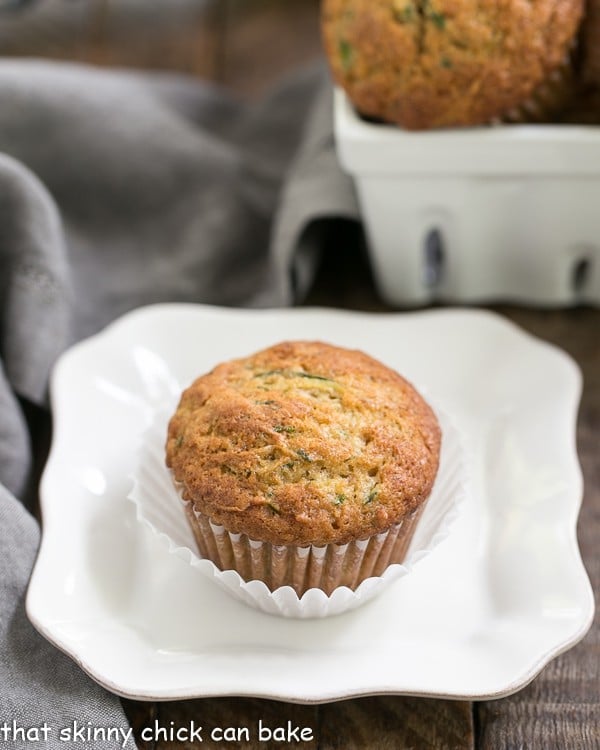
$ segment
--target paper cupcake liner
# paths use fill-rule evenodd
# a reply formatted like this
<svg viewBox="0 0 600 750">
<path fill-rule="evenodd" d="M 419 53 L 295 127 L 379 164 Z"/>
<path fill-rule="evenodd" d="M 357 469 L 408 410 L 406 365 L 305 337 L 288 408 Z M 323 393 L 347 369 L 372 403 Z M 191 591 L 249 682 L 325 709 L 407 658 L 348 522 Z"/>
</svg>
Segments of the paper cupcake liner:
<svg viewBox="0 0 600 750">
<path fill-rule="evenodd" d="M 528 124 L 548 122 L 568 106 L 576 91 L 575 75 L 572 57 L 568 56 L 563 60 L 562 64 L 551 72 L 534 90 L 528 98 L 504 114 L 498 121 L 505 124 Z"/>
<path fill-rule="evenodd" d="M 202 557 L 211 561 L 222 570 L 236 570 L 245 581 L 260 580 L 272 591 L 282 586 L 291 586 L 299 597 L 312 588 L 322 589 L 328 596 L 338 587 L 345 586 L 354 591 L 365 578 L 380 576 L 390 564 L 401 563 L 404 559 L 418 520 L 425 506 L 388 530 L 364 540 L 359 540 L 343 545 L 310 546 L 306 547 L 278 546 L 251 539 L 245 535 L 228 532 L 223 526 L 214 523 L 205 515 L 194 510 L 189 502 L 185 502 L 185 510 Z"/>
<path fill-rule="evenodd" d="M 443 435 L 439 469 L 431 495 L 419 512 L 383 533 L 366 540 L 343 545 L 298 548 L 270 545 L 248 539 L 245 535 L 230 533 L 201 514 L 195 513 L 189 504 L 182 501 L 164 460 L 164 448 L 167 425 L 171 411 L 156 414 L 153 423 L 142 439 L 130 499 L 137 505 L 137 519 L 159 536 L 171 554 L 178 556 L 238 599 L 265 612 L 286 617 L 313 618 L 335 615 L 361 606 L 412 569 L 415 563 L 435 549 L 448 535 L 466 493 L 467 483 L 463 441 L 447 416 L 438 412 Z"/>
</svg>

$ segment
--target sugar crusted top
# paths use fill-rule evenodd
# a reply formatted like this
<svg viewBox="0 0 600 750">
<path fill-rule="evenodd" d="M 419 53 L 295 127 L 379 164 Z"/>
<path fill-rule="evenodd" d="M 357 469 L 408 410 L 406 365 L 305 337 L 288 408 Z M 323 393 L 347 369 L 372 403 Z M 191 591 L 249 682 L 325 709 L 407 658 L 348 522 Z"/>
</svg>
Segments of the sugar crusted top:
<svg viewBox="0 0 600 750">
<path fill-rule="evenodd" d="M 185 498 L 194 508 L 233 533 L 246 533 L 250 538 L 279 545 L 341 544 L 382 532 L 414 511 L 428 498 L 438 469 L 441 432 L 434 413 L 412 385 L 394 371 L 365 354 L 319 342 L 282 342 L 249 357 L 220 364 L 185 390 L 167 431 L 166 460 Z"/>
</svg>

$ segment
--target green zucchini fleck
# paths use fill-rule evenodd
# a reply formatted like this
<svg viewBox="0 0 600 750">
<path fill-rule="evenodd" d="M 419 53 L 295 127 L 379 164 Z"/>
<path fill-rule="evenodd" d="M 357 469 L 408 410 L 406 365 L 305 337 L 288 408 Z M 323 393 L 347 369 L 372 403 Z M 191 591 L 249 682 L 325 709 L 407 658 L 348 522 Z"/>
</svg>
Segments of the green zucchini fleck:
<svg viewBox="0 0 600 750">
<path fill-rule="evenodd" d="M 445 29 L 446 22 L 446 18 L 444 14 L 436 11 L 429 11 L 428 16 L 437 28 L 441 30 Z"/>
<path fill-rule="evenodd" d="M 281 375 L 285 377 L 299 377 L 329 382 L 335 382 L 330 378 L 316 374 L 299 371 L 278 369 L 254 374 L 254 378 L 264 378 L 276 375 Z M 262 403 L 268 403 L 267 401 Z"/>
<path fill-rule="evenodd" d="M 177 449 L 181 448 L 184 438 L 183 434 L 179 434 L 176 439 L 175 446 Z"/>
<path fill-rule="evenodd" d="M 253 378 L 258 378 L 269 377 L 273 375 L 279 375 L 284 374 L 284 371 L 280 369 L 274 369 L 276 370 L 272 370 L 258 373 L 254 374 Z"/>
<path fill-rule="evenodd" d="M 344 494 L 340 494 L 338 495 L 337 495 L 334 501 L 334 505 L 343 505 L 347 498 Z"/>
<path fill-rule="evenodd" d="M 412 22 L 415 18 L 415 9 L 413 5 L 408 5 L 401 9 L 394 9 L 393 13 L 395 20 L 401 23 L 408 23 Z"/>
<path fill-rule="evenodd" d="M 282 433 L 293 434 L 296 430 L 296 428 L 292 426 L 288 425 L 276 425 L 273 429 L 275 430 L 274 431 L 278 433 Z"/>
<path fill-rule="evenodd" d="M 342 65 L 343 69 L 347 72 L 353 66 L 354 62 L 354 48 L 347 40 L 343 39 L 339 43 L 339 52 Z"/>
<path fill-rule="evenodd" d="M 295 371 L 291 374 L 297 377 L 300 377 L 317 380 L 328 382 L 335 382 L 335 381 L 327 377 L 301 371 Z"/>
<path fill-rule="evenodd" d="M 266 504 L 269 509 L 276 515 L 281 515 L 281 512 L 279 508 L 275 505 L 273 503 L 267 502 Z"/>
<path fill-rule="evenodd" d="M 296 452 L 299 457 L 305 461 L 310 462 L 314 461 L 313 460 L 303 449 L 300 449 L 296 451 Z"/>
<path fill-rule="evenodd" d="M 377 490 L 372 490 L 364 501 L 364 504 L 369 504 L 375 500 L 378 494 Z"/>
</svg>

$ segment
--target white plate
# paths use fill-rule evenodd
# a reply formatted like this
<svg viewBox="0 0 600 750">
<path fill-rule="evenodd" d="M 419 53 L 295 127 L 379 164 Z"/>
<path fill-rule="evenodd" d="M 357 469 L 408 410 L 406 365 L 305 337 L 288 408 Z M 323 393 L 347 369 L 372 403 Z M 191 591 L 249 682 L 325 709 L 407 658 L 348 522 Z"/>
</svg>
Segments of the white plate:
<svg viewBox="0 0 600 750">
<path fill-rule="evenodd" d="M 138 699 L 168 699 L 226 695 L 260 696 L 299 702 L 316 702 L 383 693 L 478 699 L 508 694 L 527 684 L 552 658 L 581 639 L 591 624 L 594 598 L 577 547 L 576 524 L 583 486 L 575 448 L 575 425 L 581 385 L 579 371 L 567 355 L 488 313 L 458 310 L 405 314 L 373 315 L 326 310 L 244 311 L 185 305 L 162 305 L 136 311 L 66 353 L 56 366 L 51 387 L 55 426 L 52 450 L 42 482 L 43 539 L 26 600 L 29 617 L 41 632 L 109 690 Z M 450 536 L 407 575 L 362 609 L 319 621 L 282 620 L 244 606 L 172 554 L 135 517 L 135 507 L 127 499 L 135 447 L 154 410 L 193 378 L 221 360 L 248 353 L 281 339 L 320 338 L 342 346 L 359 347 L 399 370 L 439 403 L 463 432 L 472 475 L 471 491 Z"/>
</svg>

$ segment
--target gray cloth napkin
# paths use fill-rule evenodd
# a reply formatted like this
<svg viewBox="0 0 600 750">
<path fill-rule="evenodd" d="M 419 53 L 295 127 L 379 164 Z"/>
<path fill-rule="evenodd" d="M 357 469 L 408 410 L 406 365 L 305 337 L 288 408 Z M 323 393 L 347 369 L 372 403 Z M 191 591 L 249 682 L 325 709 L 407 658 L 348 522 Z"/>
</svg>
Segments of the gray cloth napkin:
<svg viewBox="0 0 600 750">
<path fill-rule="evenodd" d="M 163 301 L 189 301 L 240 306 L 278 306 L 292 304 L 310 282 L 315 256 L 313 223 L 327 217 L 357 218 L 358 212 L 351 182 L 339 169 L 333 148 L 330 84 L 321 65 L 296 73 L 261 104 L 243 105 L 220 90 L 185 77 L 102 70 L 41 61 L 0 61 L 0 741 L 3 721 L 29 728 L 46 721 L 56 729 L 72 721 L 129 728 L 118 700 L 92 683 L 71 661 L 47 644 L 26 621 L 23 600 L 39 537 L 38 527 L 23 503 L 39 438 L 26 417 L 30 403 L 46 410 L 48 377 L 56 357 L 70 344 L 93 333 L 132 307 Z M 65 748 L 56 735 L 36 747 Z M 30 741 L 17 738 L 12 747 L 31 747 Z M 124 746 L 117 741 L 100 743 L 103 748 Z"/>
</svg>

